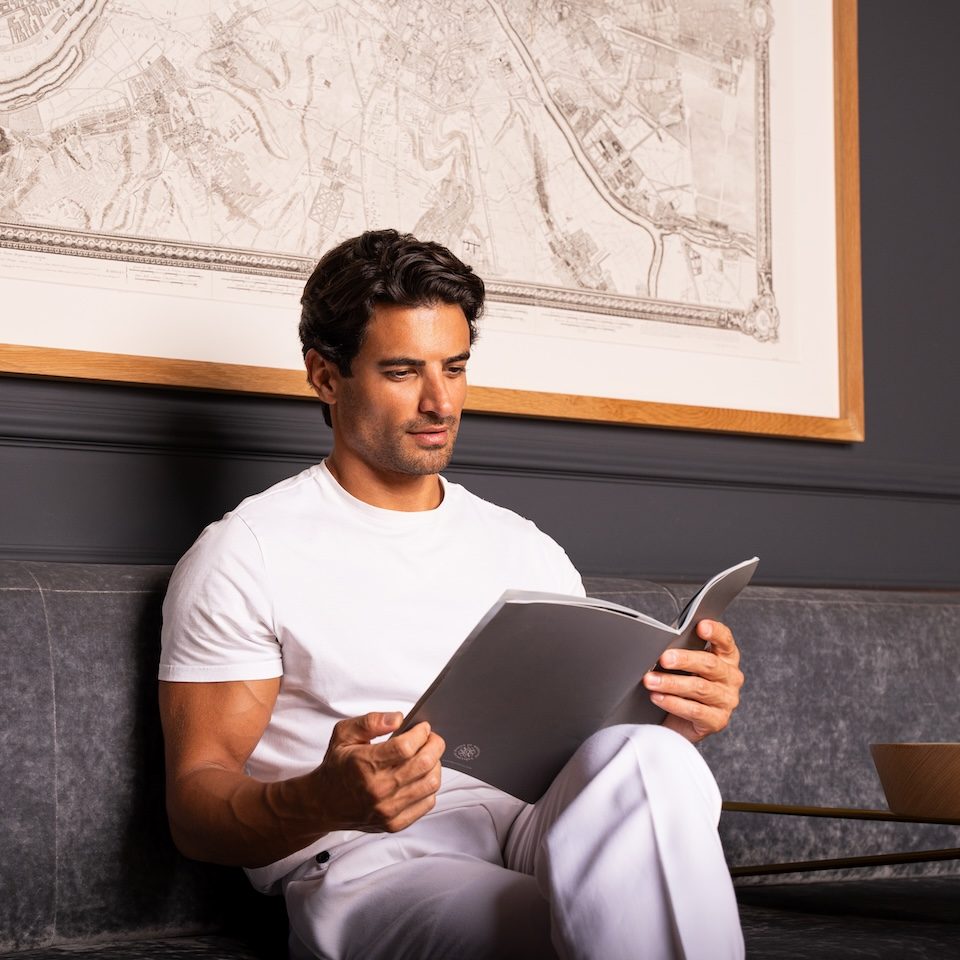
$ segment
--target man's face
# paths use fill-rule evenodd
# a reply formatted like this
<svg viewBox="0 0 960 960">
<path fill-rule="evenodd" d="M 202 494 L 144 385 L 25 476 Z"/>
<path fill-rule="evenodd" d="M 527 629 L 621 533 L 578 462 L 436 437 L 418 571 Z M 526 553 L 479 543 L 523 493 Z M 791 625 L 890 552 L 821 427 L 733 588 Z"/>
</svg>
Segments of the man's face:
<svg viewBox="0 0 960 960">
<path fill-rule="evenodd" d="M 363 345 L 351 365 L 352 377 L 339 377 L 336 382 L 336 401 L 331 407 L 337 456 L 358 459 L 369 469 L 382 474 L 433 475 L 445 468 L 452 455 L 466 393 L 466 365 L 470 349 L 469 327 L 460 306 L 440 303 L 427 306 L 411 307 L 378 305 L 369 323 Z"/>
</svg>

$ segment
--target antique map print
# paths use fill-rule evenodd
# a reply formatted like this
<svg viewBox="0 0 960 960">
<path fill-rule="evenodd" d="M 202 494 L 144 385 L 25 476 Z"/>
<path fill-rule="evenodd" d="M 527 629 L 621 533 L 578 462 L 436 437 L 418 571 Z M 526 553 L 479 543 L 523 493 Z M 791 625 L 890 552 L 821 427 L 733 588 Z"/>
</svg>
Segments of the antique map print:
<svg viewBox="0 0 960 960">
<path fill-rule="evenodd" d="M 753 344 L 776 342 L 781 334 L 771 264 L 768 117 L 768 41 L 775 24 L 766 0 L 212 0 L 0 0 L 0 248 L 301 280 L 324 249 L 367 228 L 393 226 L 448 245 L 487 279 L 492 299 L 638 323 L 683 324 L 727 330 Z"/>
</svg>

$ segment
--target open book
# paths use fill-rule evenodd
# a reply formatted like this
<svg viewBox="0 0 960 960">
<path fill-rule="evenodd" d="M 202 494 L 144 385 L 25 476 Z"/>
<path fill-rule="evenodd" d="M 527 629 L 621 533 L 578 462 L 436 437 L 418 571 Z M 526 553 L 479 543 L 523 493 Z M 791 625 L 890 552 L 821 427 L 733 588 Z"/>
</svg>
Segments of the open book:
<svg viewBox="0 0 960 960">
<path fill-rule="evenodd" d="M 405 719 L 395 736 L 425 719 L 446 742 L 442 764 L 467 773 L 527 802 L 536 802 L 583 741 L 600 728 L 617 723 L 660 723 L 664 716 L 641 683 L 644 674 L 655 667 L 662 653 L 670 647 L 705 648 L 694 629 L 702 619 L 719 619 L 726 607 L 749 582 L 759 562 L 755 557 L 717 574 L 695 594 L 673 625 L 668 625 L 627 607 L 593 598 L 524 591 L 507 590 L 475 627 Z"/>
</svg>

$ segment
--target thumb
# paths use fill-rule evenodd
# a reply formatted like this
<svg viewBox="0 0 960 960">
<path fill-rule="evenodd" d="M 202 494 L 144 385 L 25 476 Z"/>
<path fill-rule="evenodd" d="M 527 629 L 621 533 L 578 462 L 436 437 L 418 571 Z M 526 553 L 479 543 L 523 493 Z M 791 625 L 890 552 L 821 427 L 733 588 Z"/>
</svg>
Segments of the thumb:
<svg viewBox="0 0 960 960">
<path fill-rule="evenodd" d="M 399 727 L 403 716 L 398 712 L 371 712 L 359 717 L 350 718 L 340 721 L 335 725 L 332 740 L 341 743 L 368 743 L 377 737 L 389 734 Z"/>
</svg>

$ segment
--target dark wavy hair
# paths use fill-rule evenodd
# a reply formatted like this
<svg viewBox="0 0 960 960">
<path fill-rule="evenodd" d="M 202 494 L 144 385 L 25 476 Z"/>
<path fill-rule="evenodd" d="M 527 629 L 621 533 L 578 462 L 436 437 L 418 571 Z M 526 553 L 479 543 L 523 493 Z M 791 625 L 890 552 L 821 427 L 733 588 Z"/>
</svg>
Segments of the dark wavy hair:
<svg viewBox="0 0 960 960">
<path fill-rule="evenodd" d="M 344 376 L 350 376 L 352 361 L 361 348 L 367 327 L 377 303 L 414 307 L 443 303 L 460 306 L 468 322 L 471 345 L 476 341 L 477 325 L 484 303 L 484 283 L 472 270 L 442 245 L 388 229 L 367 232 L 340 244 L 322 257 L 307 282 L 301 300 L 302 309 L 299 331 L 304 356 L 311 348 L 335 364 Z M 329 406 L 323 402 L 324 421 L 331 425 Z"/>
</svg>

